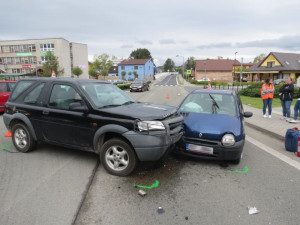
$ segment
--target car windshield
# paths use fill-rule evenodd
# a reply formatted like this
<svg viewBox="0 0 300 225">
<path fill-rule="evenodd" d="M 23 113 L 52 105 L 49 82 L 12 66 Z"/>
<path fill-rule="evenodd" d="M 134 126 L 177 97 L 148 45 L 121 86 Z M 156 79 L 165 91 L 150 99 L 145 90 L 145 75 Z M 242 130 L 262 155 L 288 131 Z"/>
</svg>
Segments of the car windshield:
<svg viewBox="0 0 300 225">
<path fill-rule="evenodd" d="M 132 83 L 135 84 L 142 84 L 144 82 L 140 80 L 136 80 Z"/>
<path fill-rule="evenodd" d="M 192 93 L 186 98 L 180 107 L 180 110 L 186 112 L 202 113 L 207 114 L 223 114 L 227 115 L 236 116 L 236 106 L 233 95 L 222 94 L 202 93 Z"/>
<path fill-rule="evenodd" d="M 92 101 L 97 108 L 109 107 L 118 106 L 135 102 L 133 99 L 120 89 L 114 85 L 109 84 L 97 83 L 85 83 L 87 84 L 82 84 L 81 86 Z"/>
</svg>

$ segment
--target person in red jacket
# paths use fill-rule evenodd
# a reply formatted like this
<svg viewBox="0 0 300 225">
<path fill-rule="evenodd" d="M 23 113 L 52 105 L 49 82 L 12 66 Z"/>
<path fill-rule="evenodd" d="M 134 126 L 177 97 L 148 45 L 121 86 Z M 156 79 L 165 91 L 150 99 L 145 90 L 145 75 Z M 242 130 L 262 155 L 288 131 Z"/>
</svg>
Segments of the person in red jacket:
<svg viewBox="0 0 300 225">
<path fill-rule="evenodd" d="M 272 103 L 274 95 L 274 90 L 275 92 L 274 86 L 271 82 L 270 84 L 270 80 L 271 79 L 267 78 L 261 88 L 261 97 L 263 100 L 263 117 L 267 117 L 266 113 L 266 109 L 268 106 L 268 110 L 269 118 L 271 118 L 272 110 Z"/>
</svg>

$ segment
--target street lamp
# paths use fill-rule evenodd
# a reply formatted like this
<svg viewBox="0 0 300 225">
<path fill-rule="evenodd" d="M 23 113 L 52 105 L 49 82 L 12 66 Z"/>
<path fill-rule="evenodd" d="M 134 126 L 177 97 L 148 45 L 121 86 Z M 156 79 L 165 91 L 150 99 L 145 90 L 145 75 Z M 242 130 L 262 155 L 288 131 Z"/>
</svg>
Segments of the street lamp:
<svg viewBox="0 0 300 225">
<path fill-rule="evenodd" d="M 205 74 L 205 81 L 207 80 L 206 77 L 207 79 L 206 74 L 206 61 L 204 61 Z"/>
<path fill-rule="evenodd" d="M 233 73 L 233 82 L 235 77 L 235 73 L 236 59 L 236 55 L 238 52 L 233 53 L 235 54 L 234 66 Z"/>
<path fill-rule="evenodd" d="M 176 55 L 176 57 L 182 57 L 183 58 L 182 71 L 182 75 L 184 79 L 184 56 Z"/>
</svg>

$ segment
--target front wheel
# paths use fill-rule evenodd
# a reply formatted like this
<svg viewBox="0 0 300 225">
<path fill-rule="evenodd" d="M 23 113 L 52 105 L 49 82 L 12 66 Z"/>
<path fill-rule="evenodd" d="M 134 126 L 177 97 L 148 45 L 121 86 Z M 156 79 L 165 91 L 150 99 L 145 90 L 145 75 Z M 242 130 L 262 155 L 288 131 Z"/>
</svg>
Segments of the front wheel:
<svg viewBox="0 0 300 225">
<path fill-rule="evenodd" d="M 36 144 L 36 142 L 33 138 L 29 131 L 29 130 L 26 125 L 22 123 L 17 123 L 19 124 L 15 124 L 12 128 L 12 137 L 13 143 L 16 149 L 19 151 L 24 153 L 33 150 Z"/>
<path fill-rule="evenodd" d="M 137 163 L 137 160 L 134 151 L 130 145 L 126 142 L 121 139 L 111 139 L 104 143 L 104 144 L 101 150 L 100 157 L 101 162 L 103 166 L 110 174 L 118 176 L 126 176 L 130 174 L 135 168 Z"/>
<path fill-rule="evenodd" d="M 231 161 L 233 164 L 238 165 L 243 157 L 243 153 L 241 153 L 241 156 L 237 159 Z"/>
</svg>

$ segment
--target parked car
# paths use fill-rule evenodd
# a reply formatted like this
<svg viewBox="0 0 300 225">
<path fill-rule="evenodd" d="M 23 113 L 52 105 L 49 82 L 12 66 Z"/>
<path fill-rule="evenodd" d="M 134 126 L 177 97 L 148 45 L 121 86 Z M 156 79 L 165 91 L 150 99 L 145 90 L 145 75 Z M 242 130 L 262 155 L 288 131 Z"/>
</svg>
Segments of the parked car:
<svg viewBox="0 0 300 225">
<path fill-rule="evenodd" d="M 115 85 L 122 84 L 126 84 L 127 82 L 123 80 L 113 80 L 112 84 L 113 83 Z"/>
<path fill-rule="evenodd" d="M 136 102 L 124 92 L 114 85 L 96 80 L 75 79 L 67 78 L 56 79 L 46 78 L 19 79 L 5 107 L 5 112 L 3 117 L 6 128 L 12 131 L 12 142 L 19 152 L 28 152 L 34 149 L 37 141 L 41 141 L 70 148 L 94 152 L 100 155 L 101 162 L 106 170 L 112 174 L 122 176 L 130 174 L 134 169 L 138 161 L 157 161 L 166 155 L 170 149 L 182 137 L 182 116 L 178 115 L 175 107 L 164 105 Z"/>
<path fill-rule="evenodd" d="M 131 84 L 130 88 L 130 92 L 135 91 L 141 91 L 141 92 L 145 91 L 149 91 L 150 87 L 146 79 L 137 79 Z"/>
<path fill-rule="evenodd" d="M 0 84 L 0 112 L 4 112 L 4 106 L 8 99 L 10 94 L 14 87 L 16 83 L 16 81 L 2 81 L 1 79 Z"/>
<path fill-rule="evenodd" d="M 176 144 L 175 152 L 194 157 L 210 159 L 227 160 L 237 164 L 240 162 L 242 155 L 245 139 L 245 134 L 243 122 L 245 117 L 251 117 L 252 113 L 243 111 L 242 103 L 239 96 L 235 91 L 209 90 L 196 90 L 189 94 L 182 102 L 179 107 L 178 111 L 184 118 L 183 126 L 184 134 L 181 140 Z"/>
<path fill-rule="evenodd" d="M 199 81 L 197 82 L 210 81 L 210 79 L 208 78 L 203 78 L 196 81 Z"/>
<path fill-rule="evenodd" d="M 284 84 L 286 81 L 286 79 L 277 79 L 273 81 L 274 85 Z"/>
</svg>

